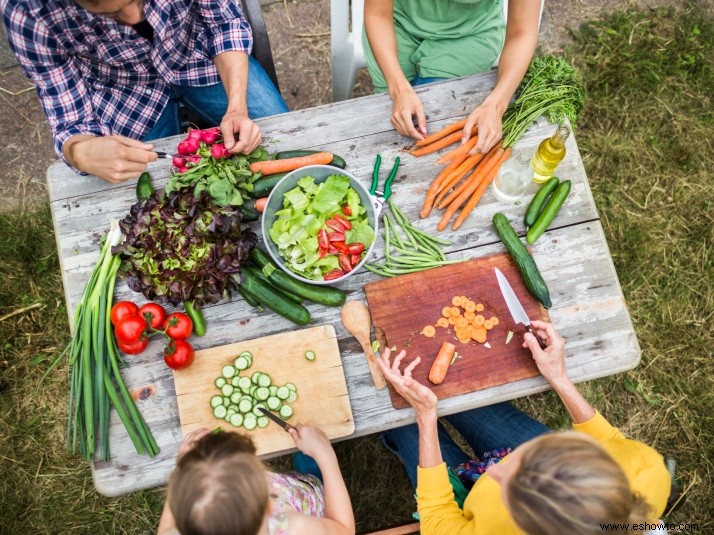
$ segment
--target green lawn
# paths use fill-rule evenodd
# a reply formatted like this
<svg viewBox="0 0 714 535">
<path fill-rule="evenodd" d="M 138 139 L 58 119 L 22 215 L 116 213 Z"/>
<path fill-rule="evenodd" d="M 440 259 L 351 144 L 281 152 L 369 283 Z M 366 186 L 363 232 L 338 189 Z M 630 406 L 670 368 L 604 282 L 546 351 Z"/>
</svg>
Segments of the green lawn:
<svg viewBox="0 0 714 535">
<path fill-rule="evenodd" d="M 587 25 L 575 34 L 575 43 L 565 54 L 581 68 L 588 92 L 587 106 L 575 133 L 642 349 L 642 362 L 636 370 L 581 385 L 586 396 L 614 423 L 631 436 L 678 460 L 678 480 L 685 490 L 686 502 L 668 521 L 699 523 L 700 531 L 714 528 L 714 293 L 714 102 L 714 26 L 695 8 L 679 11 L 627 11 Z M 47 206 L 36 210 L 0 215 L 0 460 L 0 534 L 107 533 L 145 534 L 155 531 L 164 498 L 163 488 L 112 499 L 101 497 L 94 490 L 88 466 L 64 453 L 68 367 L 65 359 L 43 380 L 43 375 L 68 341 L 67 322 L 51 219 Z M 375 436 L 337 443 L 336 447 L 354 502 L 359 530 L 406 521 L 414 506 L 409 483 L 399 463 L 383 449 Z M 567 416 L 551 392 L 518 401 L 521 406 L 555 427 L 567 425 Z"/>
</svg>

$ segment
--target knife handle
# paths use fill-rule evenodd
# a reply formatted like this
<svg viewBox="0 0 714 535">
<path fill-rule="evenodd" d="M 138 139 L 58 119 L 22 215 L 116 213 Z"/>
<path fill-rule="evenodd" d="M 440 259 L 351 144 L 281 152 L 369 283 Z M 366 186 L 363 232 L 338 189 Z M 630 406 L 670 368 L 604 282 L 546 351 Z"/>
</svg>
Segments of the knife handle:
<svg viewBox="0 0 714 535">
<path fill-rule="evenodd" d="M 545 350 L 547 347 L 546 343 L 542 339 L 539 335 L 535 333 L 531 326 L 530 325 L 527 327 L 527 331 L 534 335 L 534 336 L 538 342 L 541 349 Z"/>
</svg>

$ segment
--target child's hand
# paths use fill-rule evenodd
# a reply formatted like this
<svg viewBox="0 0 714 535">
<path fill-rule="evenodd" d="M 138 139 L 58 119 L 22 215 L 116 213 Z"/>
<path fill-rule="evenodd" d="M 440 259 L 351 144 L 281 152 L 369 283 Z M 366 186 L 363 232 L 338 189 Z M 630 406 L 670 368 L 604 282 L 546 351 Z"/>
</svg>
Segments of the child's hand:
<svg viewBox="0 0 714 535">
<path fill-rule="evenodd" d="M 186 452 L 190 451 L 199 440 L 209 433 L 209 430 L 205 428 L 200 429 L 196 430 L 189 433 L 185 436 L 181 445 L 178 453 L 177 460 L 181 458 Z"/>
<path fill-rule="evenodd" d="M 334 456 L 334 451 L 328 438 L 322 430 L 316 427 L 308 426 L 297 424 L 294 428 L 290 429 L 289 432 L 299 450 L 305 454 L 310 456 L 317 460 L 328 455 Z"/>
</svg>

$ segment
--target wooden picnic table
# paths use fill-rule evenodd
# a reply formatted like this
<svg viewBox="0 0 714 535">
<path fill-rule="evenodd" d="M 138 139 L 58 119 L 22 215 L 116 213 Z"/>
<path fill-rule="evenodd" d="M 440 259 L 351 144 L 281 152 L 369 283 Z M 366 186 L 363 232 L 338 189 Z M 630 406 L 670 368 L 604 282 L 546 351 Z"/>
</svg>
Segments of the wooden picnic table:
<svg viewBox="0 0 714 535">
<path fill-rule="evenodd" d="M 640 362 L 640 349 L 612 261 L 574 135 L 567 140 L 567 156 L 558 169 L 558 176 L 572 180 L 572 192 L 551 229 L 533 246 L 532 253 L 550 289 L 553 305 L 549 312 L 554 324 L 567 343 L 569 374 L 576 383 L 632 369 Z M 434 233 L 439 214 L 422 220 L 417 217 L 428 185 L 438 172 L 437 155 L 415 158 L 402 151 L 410 142 L 398 134 L 390 124 L 391 102 L 387 95 L 374 95 L 258 120 L 269 151 L 309 148 L 328 150 L 344 156 L 352 173 L 368 185 L 377 152 L 388 167 L 398 154 L 403 162 L 393 186 L 393 198 L 418 228 Z M 112 496 L 165 484 L 175 464 L 175 458 L 182 439 L 172 373 L 162 361 L 160 342 L 152 342 L 147 351 L 131 360 L 122 373 L 162 451 L 154 458 L 139 456 L 113 410 L 110 430 L 111 460 L 92 462 L 93 482 L 100 493 Z M 59 161 L 48 169 L 49 193 L 70 322 L 98 255 L 98 243 L 109 227 L 111 219 L 124 217 L 135 200 L 135 182 L 113 185 L 91 176 L 80 176 Z M 367 435 L 415 421 L 413 409 L 394 410 L 387 390 L 375 390 L 365 358 L 356 340 L 342 326 L 339 309 L 309 304 L 313 325 L 332 324 L 337 332 L 356 429 L 353 436 Z M 198 350 L 300 328 L 270 311 L 258 312 L 236 295 L 233 299 L 204 309 L 208 334 L 191 340 Z M 438 234 L 454 242 L 445 249 L 449 258 L 477 257 L 504 251 L 490 221 L 495 211 L 504 211 L 521 237 L 526 233 L 522 223 L 523 205 L 501 205 L 488 191 L 461 229 Z M 487 96 L 497 79 L 494 72 L 418 87 L 432 132 L 465 115 Z M 445 415 L 546 390 L 550 387 L 541 376 L 441 400 L 438 413 Z M 540 141 L 553 133 L 555 126 L 541 119 L 524 135 L 514 148 L 534 150 Z M 363 285 L 380 277 L 363 270 L 338 286 L 348 293 L 348 300 L 366 300 Z M 170 160 L 160 160 L 148 166 L 156 187 L 163 187 L 168 179 Z M 143 301 L 143 297 L 131 292 L 123 281 L 118 281 L 115 299 Z M 174 152 L 178 137 L 156 141 L 157 150 Z M 376 261 L 382 256 L 383 242 L 378 237 Z M 528 202 L 537 188 L 531 188 L 522 203 Z"/>
</svg>

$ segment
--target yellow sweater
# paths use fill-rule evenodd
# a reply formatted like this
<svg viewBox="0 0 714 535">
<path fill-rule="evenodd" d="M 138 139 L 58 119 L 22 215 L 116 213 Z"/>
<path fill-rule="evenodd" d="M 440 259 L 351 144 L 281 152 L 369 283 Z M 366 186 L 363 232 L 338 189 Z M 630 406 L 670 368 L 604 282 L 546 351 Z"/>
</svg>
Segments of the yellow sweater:
<svg viewBox="0 0 714 535">
<path fill-rule="evenodd" d="M 506 535 L 523 533 L 512 519 L 501 498 L 500 485 L 486 473 L 479 478 L 465 500 L 462 512 L 455 503 L 445 463 L 431 468 L 418 468 L 417 503 L 421 521 L 421 533 L 425 535 L 490 534 Z M 670 478 L 660 454 L 645 444 L 625 438 L 619 430 L 608 423 L 601 414 L 597 412 L 589 421 L 574 425 L 574 429 L 589 435 L 598 441 L 623 469 L 633 490 L 643 496 L 656 513 L 655 522 L 664 512 L 670 489 Z M 507 455 L 502 462 L 507 462 Z"/>
</svg>

